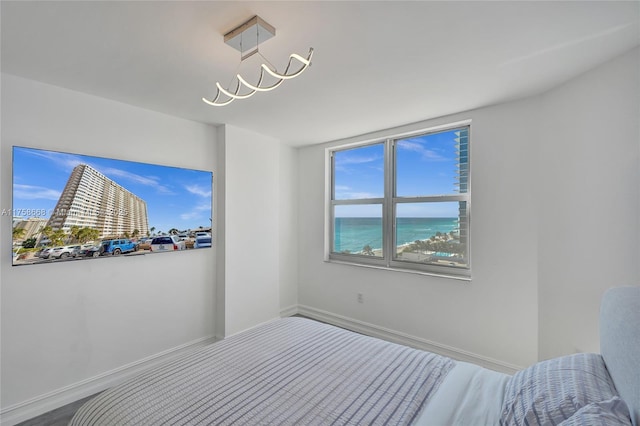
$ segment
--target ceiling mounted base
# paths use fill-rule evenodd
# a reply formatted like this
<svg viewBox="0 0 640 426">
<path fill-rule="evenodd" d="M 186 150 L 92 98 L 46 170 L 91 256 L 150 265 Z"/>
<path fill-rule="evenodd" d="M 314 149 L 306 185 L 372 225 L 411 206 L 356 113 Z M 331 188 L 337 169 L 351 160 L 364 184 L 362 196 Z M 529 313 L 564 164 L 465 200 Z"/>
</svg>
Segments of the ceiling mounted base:
<svg viewBox="0 0 640 426">
<path fill-rule="evenodd" d="M 224 35 L 224 40 L 226 44 L 241 52 L 243 60 L 256 53 L 258 49 L 258 45 L 266 41 L 275 36 L 275 28 L 258 16 L 255 16 Z"/>
</svg>

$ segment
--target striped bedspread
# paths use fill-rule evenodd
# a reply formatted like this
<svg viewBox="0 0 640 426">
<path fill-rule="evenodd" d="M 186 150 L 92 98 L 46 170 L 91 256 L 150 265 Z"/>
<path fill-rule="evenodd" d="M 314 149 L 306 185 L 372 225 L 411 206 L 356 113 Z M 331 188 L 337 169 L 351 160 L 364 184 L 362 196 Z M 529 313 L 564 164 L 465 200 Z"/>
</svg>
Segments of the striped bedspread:
<svg viewBox="0 0 640 426">
<path fill-rule="evenodd" d="M 104 425 L 304 425 L 395 425 L 410 424 L 453 366 L 455 361 L 434 354 L 383 341 L 303 318 L 285 318 L 255 328 L 210 345 L 104 392 L 83 406 L 72 419 L 71 426 Z"/>
</svg>

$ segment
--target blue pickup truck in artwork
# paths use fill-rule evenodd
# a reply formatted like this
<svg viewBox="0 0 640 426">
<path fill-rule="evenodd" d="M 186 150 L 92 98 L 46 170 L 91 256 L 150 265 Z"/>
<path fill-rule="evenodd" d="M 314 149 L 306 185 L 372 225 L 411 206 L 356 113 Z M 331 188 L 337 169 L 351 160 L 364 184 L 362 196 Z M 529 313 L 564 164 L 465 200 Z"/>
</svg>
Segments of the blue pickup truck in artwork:
<svg viewBox="0 0 640 426">
<path fill-rule="evenodd" d="M 109 240 L 102 240 L 100 247 L 100 255 L 112 255 L 116 256 L 124 253 L 133 252 L 138 250 L 138 244 L 128 239 L 111 239 Z"/>
</svg>

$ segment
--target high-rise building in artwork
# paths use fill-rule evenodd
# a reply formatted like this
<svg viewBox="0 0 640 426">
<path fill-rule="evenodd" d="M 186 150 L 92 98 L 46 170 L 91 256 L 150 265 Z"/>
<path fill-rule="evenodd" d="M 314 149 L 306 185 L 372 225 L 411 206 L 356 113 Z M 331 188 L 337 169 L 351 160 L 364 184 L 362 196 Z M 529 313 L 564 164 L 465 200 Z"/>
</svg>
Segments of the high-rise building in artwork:
<svg viewBox="0 0 640 426">
<path fill-rule="evenodd" d="M 149 228 L 146 202 L 142 199 L 124 188 L 98 171 L 85 164 L 80 164 L 74 168 L 48 222 L 48 226 L 55 230 L 61 229 L 68 233 L 74 225 L 82 228 L 87 227 L 99 230 L 101 238 L 106 237 L 120 237 L 126 234 L 133 235 L 137 229 L 139 235 L 147 235 Z"/>
</svg>

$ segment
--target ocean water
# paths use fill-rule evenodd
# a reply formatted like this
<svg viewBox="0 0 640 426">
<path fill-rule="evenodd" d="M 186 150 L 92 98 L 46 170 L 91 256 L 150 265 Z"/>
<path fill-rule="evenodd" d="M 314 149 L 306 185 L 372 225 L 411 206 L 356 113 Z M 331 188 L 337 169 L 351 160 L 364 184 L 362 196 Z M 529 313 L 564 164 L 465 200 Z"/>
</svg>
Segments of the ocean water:
<svg viewBox="0 0 640 426">
<path fill-rule="evenodd" d="M 367 245 L 371 246 L 373 250 L 382 248 L 382 218 L 352 218 L 340 217 L 335 219 L 334 252 L 341 252 L 347 250 L 353 253 L 359 252 Z M 458 218 L 397 218 L 396 230 L 397 234 L 397 245 L 411 243 L 417 240 L 426 240 L 438 232 L 447 233 L 458 230 Z"/>
</svg>

